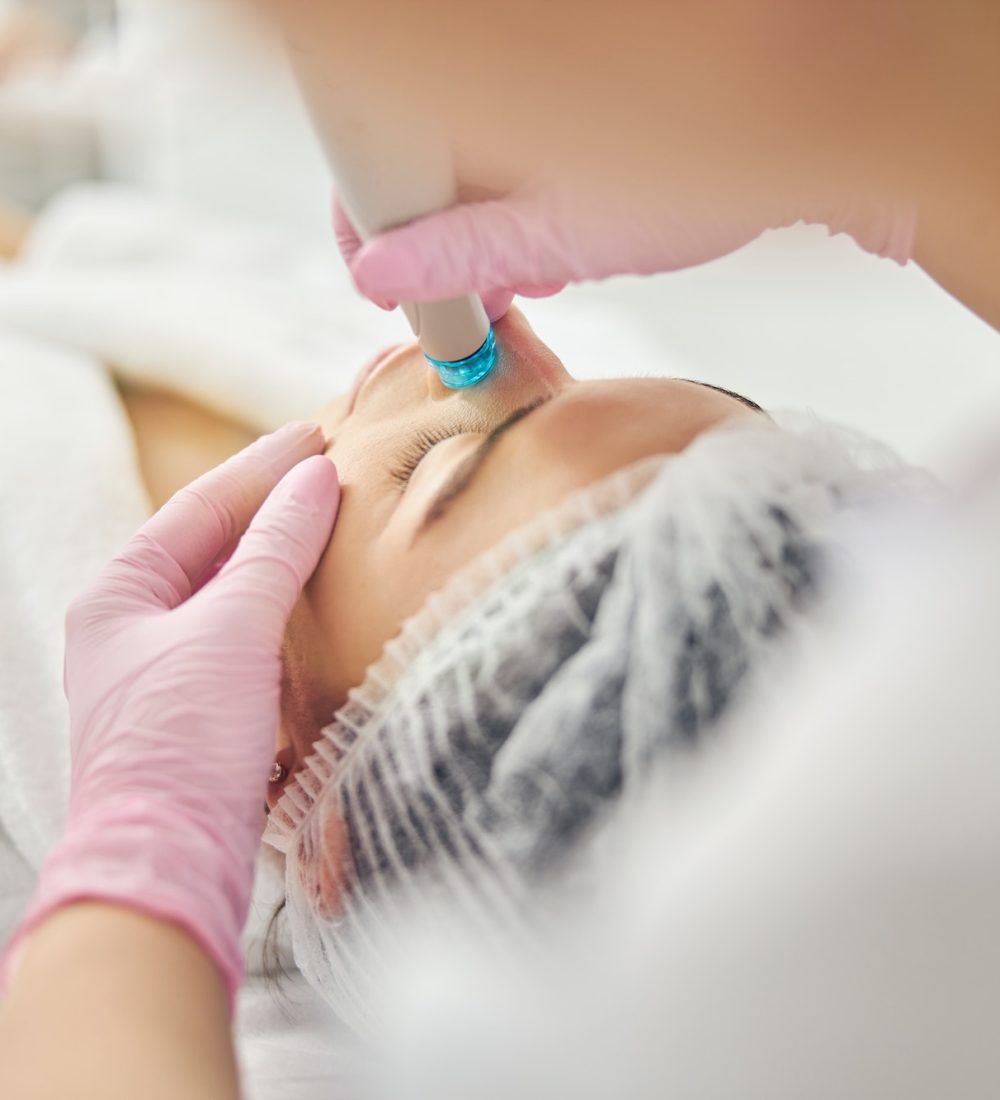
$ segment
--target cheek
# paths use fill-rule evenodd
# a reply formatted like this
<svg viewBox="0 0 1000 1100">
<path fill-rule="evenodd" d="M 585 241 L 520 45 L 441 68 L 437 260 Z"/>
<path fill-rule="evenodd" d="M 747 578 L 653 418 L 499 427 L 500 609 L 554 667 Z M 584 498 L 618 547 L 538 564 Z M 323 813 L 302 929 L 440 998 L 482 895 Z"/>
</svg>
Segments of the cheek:
<svg viewBox="0 0 1000 1100">
<path fill-rule="evenodd" d="M 397 635 L 404 622 L 423 607 L 429 595 L 441 587 L 455 570 L 460 548 L 448 543 L 441 544 L 421 538 L 414 545 L 411 530 L 401 525 L 384 532 L 370 548 L 370 569 L 378 584 L 382 618 L 383 644 Z"/>
<path fill-rule="evenodd" d="M 315 664 L 336 705 L 343 704 L 349 690 L 361 683 L 368 666 L 380 653 L 392 621 L 392 586 L 384 583 L 372 553 L 373 543 L 366 524 L 350 509 L 344 509 L 330 544 L 306 590 L 314 625 Z"/>
<path fill-rule="evenodd" d="M 544 513 L 557 506 L 568 496 L 606 473 L 608 467 L 600 447 L 592 446 L 577 455 L 559 433 L 553 432 L 551 436 L 519 439 L 516 446 L 511 442 L 481 474 L 468 493 L 457 501 L 446 517 L 426 534 L 427 546 L 420 547 L 435 561 L 444 564 L 453 572 L 502 541 L 514 531 L 532 523 Z"/>
<path fill-rule="evenodd" d="M 308 904 L 318 918 L 334 921 L 343 911 L 346 890 L 349 884 L 351 846 L 348 831 L 339 797 L 334 793 L 329 799 L 329 804 L 322 807 L 299 837 L 290 864 L 299 880 L 299 888 L 309 900 Z"/>
<path fill-rule="evenodd" d="M 342 911 L 350 846 L 347 829 L 338 799 L 337 805 L 325 815 L 321 843 L 319 847 L 320 863 L 315 880 L 318 916 L 334 919 Z"/>
</svg>

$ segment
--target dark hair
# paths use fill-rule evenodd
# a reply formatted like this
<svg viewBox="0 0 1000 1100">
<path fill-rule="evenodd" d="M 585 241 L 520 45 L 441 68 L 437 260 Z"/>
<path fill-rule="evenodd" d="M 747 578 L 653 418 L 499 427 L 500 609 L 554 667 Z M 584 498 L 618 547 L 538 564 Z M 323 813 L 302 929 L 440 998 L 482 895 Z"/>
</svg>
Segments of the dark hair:
<svg viewBox="0 0 1000 1100">
<path fill-rule="evenodd" d="M 279 921 L 287 905 L 287 897 L 280 902 L 269 919 L 264 938 L 262 953 L 263 963 L 263 974 L 266 981 L 275 993 L 279 992 L 283 982 L 288 979 L 290 975 L 282 963 L 278 941 Z"/>
<path fill-rule="evenodd" d="M 753 410 L 767 415 L 765 410 L 759 404 L 748 398 L 740 394 L 720 386 L 689 379 L 683 380 L 710 389 L 728 396 L 738 401 L 747 407 Z"/>
</svg>

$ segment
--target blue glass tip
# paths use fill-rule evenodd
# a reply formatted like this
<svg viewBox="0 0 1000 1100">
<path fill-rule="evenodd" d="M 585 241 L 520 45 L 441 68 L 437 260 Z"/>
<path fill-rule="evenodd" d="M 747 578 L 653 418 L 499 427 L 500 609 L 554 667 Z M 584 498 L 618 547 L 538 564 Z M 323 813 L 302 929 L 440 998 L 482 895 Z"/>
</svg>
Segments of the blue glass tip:
<svg viewBox="0 0 1000 1100">
<path fill-rule="evenodd" d="M 473 386 L 488 376 L 497 364 L 497 353 L 495 337 L 491 326 L 486 339 L 480 348 L 468 357 L 457 361 L 442 361 L 425 354 L 425 358 L 438 372 L 444 384 L 449 388 L 458 389 Z"/>
</svg>

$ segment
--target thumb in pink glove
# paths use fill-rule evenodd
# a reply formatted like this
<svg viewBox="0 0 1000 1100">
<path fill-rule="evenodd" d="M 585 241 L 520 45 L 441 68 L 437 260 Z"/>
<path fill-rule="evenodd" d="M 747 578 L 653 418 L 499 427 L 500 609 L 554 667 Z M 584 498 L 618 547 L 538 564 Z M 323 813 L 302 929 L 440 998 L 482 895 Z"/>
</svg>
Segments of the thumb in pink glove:
<svg viewBox="0 0 1000 1100">
<path fill-rule="evenodd" d="M 739 211 L 729 203 L 701 198 L 653 205 L 631 202 L 627 195 L 614 202 L 584 197 L 563 186 L 534 184 L 499 199 L 457 205 L 385 233 L 362 245 L 338 203 L 333 214 L 338 241 L 360 292 L 386 309 L 401 301 L 431 301 L 479 291 L 493 321 L 506 312 L 515 293 L 532 298 L 554 293 L 570 282 L 601 279 L 618 274 L 649 274 L 688 268 L 733 252 L 766 231 L 803 221 L 827 225 L 832 233 L 847 232 L 866 250 L 905 263 L 910 258 L 915 234 L 916 208 L 877 201 L 816 200 L 808 210 L 782 204 L 758 203 Z"/>
<path fill-rule="evenodd" d="M 355 262 L 360 253 L 369 254 L 369 247 L 378 248 L 381 242 L 388 242 L 391 252 L 386 264 L 391 268 L 395 261 L 392 255 L 399 230 L 391 231 L 372 242 L 371 246 L 363 244 L 342 206 L 335 196 L 333 206 L 333 222 L 338 246 L 361 291 L 384 310 L 395 309 L 399 301 L 427 301 L 480 291 L 490 321 L 495 321 L 507 312 L 516 293 L 526 297 L 544 297 L 559 292 L 566 284 L 566 279 L 540 284 L 532 284 L 515 280 L 516 290 L 495 283 L 498 276 L 495 268 L 491 279 L 482 269 L 467 272 L 466 281 L 470 289 L 451 294 L 435 293 L 437 283 L 434 277 L 426 281 L 421 264 L 421 273 L 414 272 L 415 279 L 394 283 L 394 275 L 386 284 L 413 286 L 415 291 L 400 295 L 384 294 L 377 290 L 368 290 L 357 277 Z M 438 229 L 438 218 L 446 218 L 443 228 L 446 239 L 455 233 L 449 220 L 452 210 L 412 223 L 406 230 L 426 225 L 432 238 Z M 456 257 L 469 247 L 469 242 L 438 240 L 435 244 L 440 244 Z M 478 211 L 492 204 L 479 203 L 471 206 L 455 207 L 456 211 Z M 403 243 L 405 248 L 420 247 L 421 236 L 414 241 Z M 471 227 L 465 226 L 461 232 L 468 232 Z M 377 272 L 375 278 L 376 285 L 380 277 Z"/>
<path fill-rule="evenodd" d="M 219 966 L 233 1001 L 245 968 L 239 941 L 249 902 L 267 782 L 279 718 L 280 648 L 288 616 L 329 541 L 339 502 L 337 471 L 321 452 L 324 438 L 318 425 L 293 424 L 262 439 L 177 494 L 140 531 L 68 611 L 65 682 L 71 721 L 71 791 L 66 833 L 45 863 L 33 902 L 3 957 L 0 977 L 7 978 L 16 954 L 30 931 L 60 906 L 83 899 L 117 902 L 184 927 Z M 237 549 L 216 576 L 212 567 L 242 533 Z"/>
</svg>

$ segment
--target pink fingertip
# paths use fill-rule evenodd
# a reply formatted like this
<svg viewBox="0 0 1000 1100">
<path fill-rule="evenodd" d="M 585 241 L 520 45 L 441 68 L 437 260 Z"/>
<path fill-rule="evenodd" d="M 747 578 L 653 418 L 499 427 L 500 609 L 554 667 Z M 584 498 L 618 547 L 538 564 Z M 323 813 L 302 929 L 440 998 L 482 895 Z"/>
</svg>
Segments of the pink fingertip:
<svg viewBox="0 0 1000 1100">
<path fill-rule="evenodd" d="M 357 287 L 362 294 L 383 308 L 393 309 L 399 300 L 424 300 L 437 295 L 426 293 L 426 287 L 421 286 L 420 269 L 409 250 L 398 246 L 386 246 L 384 238 L 377 238 L 363 245 L 351 263 L 351 272 Z"/>
<path fill-rule="evenodd" d="M 318 422 L 310 421 L 293 421 L 284 425 L 271 434 L 272 438 L 290 438 L 298 436 L 305 438 L 316 433 L 322 433 L 322 427 Z"/>
<path fill-rule="evenodd" d="M 500 289 L 483 293 L 482 300 L 491 322 L 495 322 L 502 318 L 509 310 L 513 302 L 514 294 L 510 291 Z"/>
<path fill-rule="evenodd" d="M 350 271 L 356 287 L 360 294 L 381 309 L 390 312 L 397 308 L 399 302 L 382 294 L 377 290 L 378 281 L 377 270 L 375 280 L 370 279 L 368 272 L 369 268 L 364 259 L 366 254 L 364 247 L 360 252 L 355 255 L 350 264 Z"/>
<path fill-rule="evenodd" d="M 399 303 L 392 300 L 366 294 L 358 288 L 360 293 L 380 309 L 387 312 L 392 312 L 398 307 Z"/>
<path fill-rule="evenodd" d="M 566 282 L 554 282 L 543 284 L 519 286 L 517 292 L 520 296 L 530 298 L 542 298 L 552 296 L 562 291 L 566 287 Z"/>
<path fill-rule="evenodd" d="M 476 288 L 463 289 L 437 267 L 416 254 L 409 239 L 402 237 L 404 230 L 395 235 L 394 243 L 388 243 L 386 238 L 378 238 L 365 245 L 353 259 L 351 270 L 357 287 L 363 295 L 384 308 L 395 308 L 396 304 L 389 296 L 403 300 L 424 301 L 466 293 Z M 515 294 L 510 289 L 493 288 L 482 293 L 482 301 L 491 321 L 497 321 L 508 312 Z"/>
<path fill-rule="evenodd" d="M 317 445 L 324 437 L 323 429 L 318 423 L 293 421 L 286 424 L 272 432 L 261 436 L 249 446 L 254 449 L 268 451 L 278 451 L 283 454 L 292 449 L 315 438 Z"/>
<path fill-rule="evenodd" d="M 274 494 L 312 506 L 324 506 L 339 499 L 340 487 L 338 471 L 330 459 L 322 455 L 315 455 L 300 462 L 279 484 Z"/>
<path fill-rule="evenodd" d="M 266 460 L 271 467 L 280 473 L 284 473 L 296 463 L 320 451 L 324 447 L 325 434 L 321 426 L 313 422 L 291 422 L 271 433 L 261 437 L 252 444 L 250 449 Z"/>
</svg>

